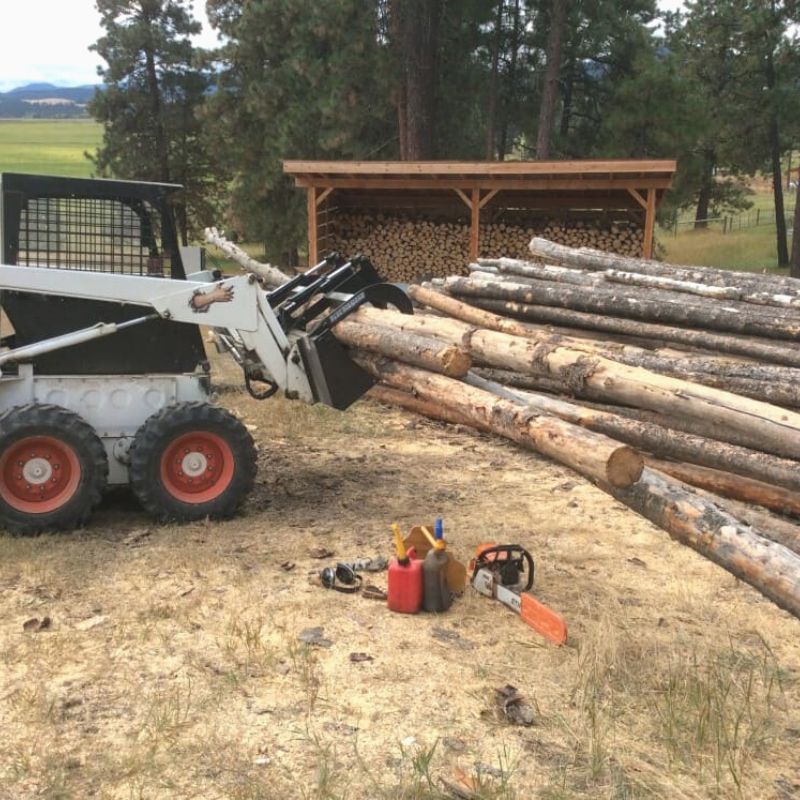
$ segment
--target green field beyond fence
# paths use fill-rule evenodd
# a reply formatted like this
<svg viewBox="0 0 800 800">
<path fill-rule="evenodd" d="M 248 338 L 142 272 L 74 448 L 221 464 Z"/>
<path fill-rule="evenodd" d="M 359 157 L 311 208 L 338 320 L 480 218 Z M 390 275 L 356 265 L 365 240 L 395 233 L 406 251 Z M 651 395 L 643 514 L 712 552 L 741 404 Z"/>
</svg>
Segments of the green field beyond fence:
<svg viewBox="0 0 800 800">
<path fill-rule="evenodd" d="M 85 157 L 84 152 L 93 152 L 100 143 L 102 136 L 102 126 L 92 120 L 0 120 L 0 172 L 18 172 L 80 177 L 90 177 L 93 164 Z"/>
</svg>

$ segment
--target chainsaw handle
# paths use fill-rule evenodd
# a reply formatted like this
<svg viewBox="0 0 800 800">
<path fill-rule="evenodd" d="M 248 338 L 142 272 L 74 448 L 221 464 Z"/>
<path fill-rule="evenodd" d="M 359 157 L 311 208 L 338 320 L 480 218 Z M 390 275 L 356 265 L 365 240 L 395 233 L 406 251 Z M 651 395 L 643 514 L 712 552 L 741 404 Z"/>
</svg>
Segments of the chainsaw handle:
<svg viewBox="0 0 800 800">
<path fill-rule="evenodd" d="M 520 591 L 526 592 L 530 590 L 533 585 L 534 579 L 534 561 L 529 551 L 522 549 L 521 554 L 526 563 L 526 568 L 527 580 L 525 585 Z"/>
<path fill-rule="evenodd" d="M 524 592 L 531 590 L 534 580 L 534 562 L 530 553 L 520 545 L 514 544 L 502 544 L 481 547 L 474 561 L 473 578 L 481 568 L 487 568 L 494 572 L 502 572 L 504 565 L 514 563 L 524 567 L 527 578 L 525 585 L 518 590 Z"/>
</svg>

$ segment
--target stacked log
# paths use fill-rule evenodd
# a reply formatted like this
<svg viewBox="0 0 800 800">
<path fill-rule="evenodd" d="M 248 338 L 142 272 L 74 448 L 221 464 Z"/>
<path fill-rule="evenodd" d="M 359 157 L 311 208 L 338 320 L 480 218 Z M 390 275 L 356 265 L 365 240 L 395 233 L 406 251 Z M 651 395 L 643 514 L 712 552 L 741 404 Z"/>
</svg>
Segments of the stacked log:
<svg viewBox="0 0 800 800">
<path fill-rule="evenodd" d="M 406 282 L 422 277 L 441 277 L 467 274 L 470 234 L 468 220 L 392 214 L 344 213 L 334 217 L 326 246 L 347 254 L 362 253 L 372 260 L 386 280 Z M 627 222 L 604 223 L 597 221 L 532 219 L 488 222 L 479 227 L 480 252 L 484 255 L 501 252 L 517 258 L 525 258 L 531 237 L 541 235 L 553 241 L 576 247 L 599 247 L 614 253 L 636 255 L 641 253 L 643 235 L 640 226 Z"/>
<path fill-rule="evenodd" d="M 382 382 L 375 391 L 377 399 L 437 419 L 500 435 L 566 465 L 688 545 L 760 590 L 783 608 L 800 617 L 800 416 L 797 394 L 800 372 L 795 341 L 800 335 L 800 281 L 774 276 L 746 275 L 658 264 L 534 242 L 534 260 L 494 259 L 472 267 L 471 274 L 408 289 L 419 310 L 412 316 L 365 307 L 349 317 L 340 338 L 352 349 L 354 358 Z M 444 360 L 447 346 L 456 348 L 471 364 L 446 373 Z M 421 350 L 439 361 L 425 363 L 418 358 Z M 551 326 L 550 311 L 564 312 Z M 382 344 L 374 329 L 386 332 Z"/>
</svg>

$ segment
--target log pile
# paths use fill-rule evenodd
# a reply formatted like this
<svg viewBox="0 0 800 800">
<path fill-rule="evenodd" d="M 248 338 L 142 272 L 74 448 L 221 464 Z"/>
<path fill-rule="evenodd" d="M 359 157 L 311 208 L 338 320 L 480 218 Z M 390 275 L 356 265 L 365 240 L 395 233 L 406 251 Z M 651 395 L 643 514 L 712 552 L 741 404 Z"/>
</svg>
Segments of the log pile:
<svg viewBox="0 0 800 800">
<path fill-rule="evenodd" d="M 710 558 L 800 618 L 800 352 L 800 280 L 663 264 L 584 249 L 567 248 L 535 237 L 529 260 L 493 259 L 469 266 L 470 272 L 409 289 L 418 309 L 414 315 L 363 307 L 334 330 L 360 364 L 382 382 L 372 391 L 377 399 L 430 417 L 496 434 L 567 465 L 683 543 Z"/>
<path fill-rule="evenodd" d="M 328 244 L 330 248 L 346 254 L 362 253 L 372 260 L 386 280 L 406 282 L 422 277 L 442 277 L 467 273 L 466 265 L 469 259 L 469 226 L 467 221 L 461 221 L 382 214 L 339 214 L 334 219 Z M 642 230 L 631 223 L 615 223 L 603 224 L 599 222 L 540 220 L 502 221 L 482 224 L 479 229 L 480 252 L 486 254 L 502 252 L 517 258 L 525 257 L 531 236 L 540 235 L 552 241 L 575 247 L 590 246 L 625 255 L 640 255 L 642 247 Z"/>
</svg>

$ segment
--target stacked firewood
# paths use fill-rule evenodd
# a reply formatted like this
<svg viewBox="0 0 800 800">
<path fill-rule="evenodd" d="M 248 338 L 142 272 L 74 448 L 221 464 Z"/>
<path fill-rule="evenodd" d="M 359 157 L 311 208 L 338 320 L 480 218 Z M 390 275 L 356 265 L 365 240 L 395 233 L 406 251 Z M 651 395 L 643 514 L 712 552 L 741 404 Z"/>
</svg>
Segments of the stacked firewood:
<svg viewBox="0 0 800 800">
<path fill-rule="evenodd" d="M 470 266 L 470 276 L 453 276 L 409 289 L 419 308 L 413 316 L 364 307 L 335 327 L 334 334 L 352 350 L 353 357 L 382 382 L 372 392 L 377 399 L 435 418 L 498 434 L 569 466 L 642 515 L 751 584 L 782 607 L 800 617 L 800 448 L 800 281 L 779 277 L 670 265 L 561 246 L 544 239 L 531 240 L 531 261 L 495 257 Z"/>
<path fill-rule="evenodd" d="M 465 221 L 440 220 L 380 214 L 342 214 L 335 217 L 326 246 L 347 254 L 362 253 L 372 260 L 386 280 L 406 282 L 423 277 L 442 277 L 461 274 L 465 275 L 469 256 L 470 226 Z M 507 221 L 482 224 L 479 229 L 480 252 L 484 254 L 501 253 L 517 258 L 526 256 L 529 241 L 535 234 L 571 246 L 590 246 L 625 255 L 640 255 L 642 247 L 642 229 L 631 223 L 602 223 L 595 221 L 536 220 L 527 222 Z"/>
</svg>

